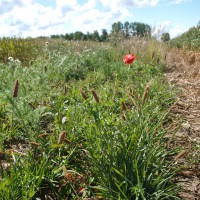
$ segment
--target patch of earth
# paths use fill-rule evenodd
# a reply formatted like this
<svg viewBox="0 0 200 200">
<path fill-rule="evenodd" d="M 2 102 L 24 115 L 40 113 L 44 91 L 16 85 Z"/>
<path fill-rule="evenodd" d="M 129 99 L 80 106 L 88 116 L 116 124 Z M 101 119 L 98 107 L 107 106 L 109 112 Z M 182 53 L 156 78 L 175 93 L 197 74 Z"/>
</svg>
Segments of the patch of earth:
<svg viewBox="0 0 200 200">
<path fill-rule="evenodd" d="M 175 49 L 169 51 L 166 57 L 167 66 L 165 72 L 165 76 L 167 80 L 171 85 L 173 87 L 179 89 L 178 96 L 178 100 L 171 109 L 172 118 L 177 119 L 177 117 L 182 119 L 181 127 L 177 128 L 178 124 L 174 121 L 173 130 L 177 130 L 173 138 L 171 146 L 180 148 L 180 152 L 174 158 L 177 165 L 181 170 L 178 174 L 176 178 L 177 183 L 182 186 L 182 190 L 180 194 L 181 199 L 190 200 L 200 200 L 200 53 L 196 52 L 186 51 Z"/>
</svg>

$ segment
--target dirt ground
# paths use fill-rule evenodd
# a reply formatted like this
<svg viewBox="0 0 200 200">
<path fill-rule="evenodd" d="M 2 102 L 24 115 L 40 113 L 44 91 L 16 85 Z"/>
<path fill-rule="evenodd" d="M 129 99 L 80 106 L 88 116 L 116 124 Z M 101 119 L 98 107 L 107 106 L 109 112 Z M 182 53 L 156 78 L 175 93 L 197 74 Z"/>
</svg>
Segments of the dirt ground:
<svg viewBox="0 0 200 200">
<path fill-rule="evenodd" d="M 180 192 L 181 199 L 190 200 L 200 200 L 200 53 L 194 52 L 185 51 L 175 49 L 177 50 L 170 50 L 166 56 L 167 66 L 165 71 L 165 75 L 168 82 L 179 91 L 178 94 L 179 100 L 171 107 L 171 114 L 175 120 L 171 128 L 171 134 L 175 133 L 171 142 L 171 146 L 180 148 L 180 150 L 174 158 L 176 163 L 181 169 L 178 176 L 177 176 L 176 180 L 182 187 L 184 191 Z M 181 126 L 177 124 L 177 119 L 181 119 Z"/>
</svg>

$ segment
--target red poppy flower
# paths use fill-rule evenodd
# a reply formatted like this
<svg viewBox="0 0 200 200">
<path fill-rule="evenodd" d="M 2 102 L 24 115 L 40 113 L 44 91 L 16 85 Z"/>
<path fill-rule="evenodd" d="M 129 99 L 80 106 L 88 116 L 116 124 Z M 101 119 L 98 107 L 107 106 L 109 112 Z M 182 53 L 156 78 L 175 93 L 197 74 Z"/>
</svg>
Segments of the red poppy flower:
<svg viewBox="0 0 200 200">
<path fill-rule="evenodd" d="M 85 188 L 80 187 L 78 190 L 78 193 L 83 193 L 84 189 Z"/>
<path fill-rule="evenodd" d="M 127 64 L 131 64 L 136 58 L 134 54 L 128 54 L 124 56 L 123 59 L 124 63 Z"/>
</svg>

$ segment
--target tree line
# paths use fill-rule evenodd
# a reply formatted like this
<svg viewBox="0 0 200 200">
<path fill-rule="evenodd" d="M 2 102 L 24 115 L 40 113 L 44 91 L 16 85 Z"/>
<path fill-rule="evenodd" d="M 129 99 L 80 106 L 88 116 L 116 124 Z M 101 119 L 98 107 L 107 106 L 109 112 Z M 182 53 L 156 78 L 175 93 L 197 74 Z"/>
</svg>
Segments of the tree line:
<svg viewBox="0 0 200 200">
<path fill-rule="evenodd" d="M 61 38 L 67 40 L 84 40 L 103 41 L 108 41 L 110 37 L 115 37 L 119 36 L 124 38 L 128 38 L 134 36 L 147 37 L 151 37 L 151 33 L 152 31 L 150 25 L 144 23 L 138 22 L 131 22 L 131 23 L 127 21 L 123 23 L 119 21 L 114 23 L 113 22 L 110 33 L 105 29 L 102 29 L 101 33 L 100 33 L 96 30 L 93 32 L 92 33 L 88 32 L 86 34 L 80 31 L 77 31 L 73 33 L 59 34 L 55 35 L 51 35 L 50 38 L 56 39 L 57 38 Z"/>
</svg>

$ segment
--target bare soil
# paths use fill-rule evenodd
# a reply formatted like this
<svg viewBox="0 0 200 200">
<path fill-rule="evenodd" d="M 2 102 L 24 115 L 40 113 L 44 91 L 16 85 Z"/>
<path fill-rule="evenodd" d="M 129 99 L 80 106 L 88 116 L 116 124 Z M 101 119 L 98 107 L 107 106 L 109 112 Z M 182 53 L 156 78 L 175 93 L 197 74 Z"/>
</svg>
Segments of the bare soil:
<svg viewBox="0 0 200 200">
<path fill-rule="evenodd" d="M 169 51 L 166 58 L 167 66 L 165 71 L 165 75 L 168 82 L 179 91 L 178 94 L 178 100 L 175 104 L 171 109 L 171 114 L 173 119 L 175 119 L 171 128 L 171 137 L 173 137 L 170 144 L 173 147 L 177 147 L 181 150 L 175 155 L 174 160 L 177 165 L 181 169 L 176 179 L 177 183 L 182 186 L 182 190 L 180 194 L 181 199 L 190 200 L 200 200 L 200 52 L 192 52 L 174 49 Z M 181 119 L 180 120 L 178 124 L 177 119 Z M 180 126 L 180 122 L 181 120 L 181 128 Z"/>
</svg>

